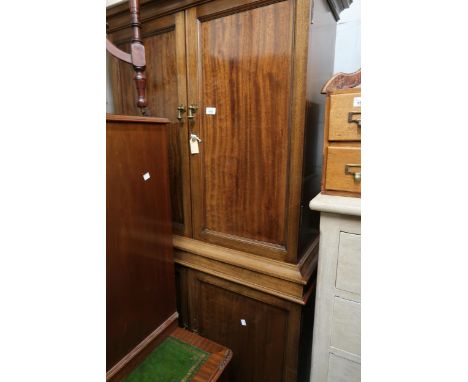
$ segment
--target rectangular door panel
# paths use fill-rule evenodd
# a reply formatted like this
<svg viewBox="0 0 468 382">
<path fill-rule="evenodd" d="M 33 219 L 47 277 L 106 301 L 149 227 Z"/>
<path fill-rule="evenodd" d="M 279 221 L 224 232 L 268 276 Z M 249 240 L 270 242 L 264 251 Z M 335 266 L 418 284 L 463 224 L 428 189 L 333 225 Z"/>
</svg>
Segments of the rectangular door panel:
<svg viewBox="0 0 468 382">
<path fill-rule="evenodd" d="M 285 253 L 288 188 L 288 152 L 290 145 L 290 117 L 293 35 L 293 2 L 289 1 L 239 9 L 234 11 L 227 8 L 229 2 L 218 1 L 187 12 L 188 41 L 199 41 L 198 50 L 188 57 L 196 62 L 189 63 L 189 77 L 196 76 L 199 89 L 199 115 L 191 128 L 202 139 L 200 154 L 192 156 L 192 189 L 198 194 L 194 198 L 194 236 L 214 243 L 273 257 L 283 258 Z M 208 113 L 206 108 L 215 108 Z"/>
<path fill-rule="evenodd" d="M 287 347 L 288 319 L 288 311 L 234 292 L 216 284 L 215 278 L 199 277 L 197 281 L 197 298 L 198 304 L 197 325 L 201 335 L 223 344 L 233 350 L 233 358 L 230 370 L 230 381 L 235 382 L 279 382 L 283 380 L 283 374 L 285 367 L 285 355 Z"/>
</svg>

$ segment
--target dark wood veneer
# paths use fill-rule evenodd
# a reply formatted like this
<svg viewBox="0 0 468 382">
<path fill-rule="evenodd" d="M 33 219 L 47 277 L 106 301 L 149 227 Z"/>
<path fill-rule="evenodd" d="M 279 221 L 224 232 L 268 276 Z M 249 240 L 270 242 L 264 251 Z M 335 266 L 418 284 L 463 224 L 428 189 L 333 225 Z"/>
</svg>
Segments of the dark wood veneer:
<svg viewBox="0 0 468 382">
<path fill-rule="evenodd" d="M 171 220 L 168 177 L 167 150 L 167 131 L 166 120 L 108 116 L 106 133 L 107 145 L 107 191 L 106 214 L 107 222 L 106 245 L 106 258 L 107 322 L 106 327 L 107 355 L 106 368 L 109 370 L 176 312 Z M 146 182 L 143 177 L 145 173 L 150 173 L 150 178 Z"/>
<path fill-rule="evenodd" d="M 218 108 L 215 116 L 200 114 L 192 129 L 203 140 L 201 154 L 191 157 L 192 179 L 192 204 L 194 237 L 214 243 L 284 260 L 286 249 L 286 231 L 288 162 L 291 89 L 284 85 L 290 83 L 292 70 L 293 25 L 291 21 L 294 7 L 292 1 L 272 2 L 258 4 L 242 0 L 228 2 L 221 0 L 202 5 L 187 11 L 188 40 L 200 43 L 188 46 L 188 77 L 193 89 L 189 98 L 197 98 L 202 110 L 210 106 Z"/>
<path fill-rule="evenodd" d="M 190 308 L 190 328 L 217 342 L 222 343 L 232 349 L 234 354 L 229 372 L 230 380 L 246 382 L 297 381 L 299 353 L 299 337 L 302 330 L 313 322 L 301 322 L 301 307 L 294 303 L 215 277 L 200 272 L 189 270 L 188 275 L 189 292 L 187 297 Z M 303 350 L 308 351 L 311 346 L 311 342 L 306 346 Z M 246 327 L 242 324 L 241 320 L 245 320 Z M 313 298 L 309 301 L 313 305 Z"/>
<path fill-rule="evenodd" d="M 191 1 L 174 0 L 161 2 L 147 2 L 142 5 L 142 34 L 148 53 L 147 67 L 149 82 L 148 96 L 150 113 L 170 117 L 170 165 L 174 229 L 177 234 L 290 263 L 297 263 L 318 233 L 317 222 L 305 209 L 303 197 L 313 196 L 314 188 L 303 176 L 304 132 L 306 108 L 306 78 L 311 0 L 235 0 Z M 136 114 L 129 74 L 124 67 L 113 68 L 114 95 L 117 113 Z M 109 37 L 123 47 L 131 36 L 130 30 L 120 28 L 122 13 L 115 8 L 108 10 Z M 179 104 L 188 109 L 189 105 L 198 105 L 198 110 L 191 124 L 183 114 L 180 123 L 176 119 Z M 201 139 L 200 154 L 189 155 L 189 133 L 194 133 Z M 217 108 L 216 116 L 207 116 L 204 112 L 209 105 Z"/>
</svg>

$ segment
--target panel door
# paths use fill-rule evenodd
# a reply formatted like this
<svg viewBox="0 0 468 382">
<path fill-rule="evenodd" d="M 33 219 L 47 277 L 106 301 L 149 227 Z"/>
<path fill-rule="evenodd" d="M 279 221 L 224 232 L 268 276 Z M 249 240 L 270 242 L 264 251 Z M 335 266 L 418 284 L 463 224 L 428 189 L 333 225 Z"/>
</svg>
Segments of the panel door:
<svg viewBox="0 0 468 382">
<path fill-rule="evenodd" d="M 288 207 L 289 151 L 291 147 L 291 115 L 294 36 L 294 0 L 274 2 L 237 0 L 233 1 L 217 0 L 186 11 L 188 52 L 189 102 L 199 106 L 194 122 L 188 128 L 201 139 L 199 154 L 191 155 L 193 222 L 193 237 L 209 242 L 282 260 L 286 258 Z"/>
<path fill-rule="evenodd" d="M 297 369 L 300 323 L 300 316 L 299 307 L 295 305 L 203 273 L 191 271 L 189 278 L 190 289 L 189 293 L 191 317 L 191 327 L 205 337 L 228 347 L 233 351 L 233 358 L 230 370 L 230 382 L 254 382 L 297 381 Z"/>
<path fill-rule="evenodd" d="M 150 116 L 165 117 L 171 120 L 169 127 L 169 158 L 172 213 L 174 225 L 174 232 L 191 237 L 190 176 L 188 145 L 188 130 L 186 113 L 181 122 L 177 118 L 179 105 L 187 106 L 186 62 L 185 41 L 185 16 L 184 11 L 176 14 L 143 23 L 143 38 L 146 50 L 147 68 L 147 97 Z M 114 109 L 116 114 L 133 115 L 141 115 L 136 105 L 136 91 L 133 79 L 134 73 L 131 65 L 118 60 L 112 56 L 110 66 Z M 121 49 L 129 52 L 129 47 L 131 35 L 129 28 L 113 33 L 109 38 Z"/>
</svg>

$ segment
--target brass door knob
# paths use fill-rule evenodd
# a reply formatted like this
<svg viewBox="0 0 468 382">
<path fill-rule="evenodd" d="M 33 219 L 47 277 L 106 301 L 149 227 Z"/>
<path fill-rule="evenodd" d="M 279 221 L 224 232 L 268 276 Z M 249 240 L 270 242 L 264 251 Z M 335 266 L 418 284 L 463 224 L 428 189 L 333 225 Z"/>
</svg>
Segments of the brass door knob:
<svg viewBox="0 0 468 382">
<path fill-rule="evenodd" d="M 179 105 L 177 109 L 178 111 L 177 119 L 180 121 L 182 121 L 183 117 L 183 115 L 186 111 L 186 109 L 184 105 Z"/>
<path fill-rule="evenodd" d="M 191 120 L 193 120 L 195 117 L 195 115 L 198 110 L 198 106 L 196 105 L 190 105 L 187 117 Z"/>
</svg>

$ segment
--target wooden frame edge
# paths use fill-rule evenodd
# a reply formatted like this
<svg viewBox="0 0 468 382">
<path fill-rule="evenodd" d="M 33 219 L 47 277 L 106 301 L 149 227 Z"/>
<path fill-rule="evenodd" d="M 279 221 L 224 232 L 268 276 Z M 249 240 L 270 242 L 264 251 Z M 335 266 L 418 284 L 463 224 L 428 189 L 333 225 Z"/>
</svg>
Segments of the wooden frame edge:
<svg viewBox="0 0 468 382">
<path fill-rule="evenodd" d="M 107 113 L 106 116 L 106 121 L 113 122 L 119 122 L 123 123 L 127 122 L 142 123 L 168 124 L 171 122 L 166 118 L 151 117 L 133 116 L 124 115 L 116 114 L 111 114 Z"/>
<path fill-rule="evenodd" d="M 220 279 L 229 281 L 269 295 L 297 304 L 301 305 L 305 305 L 304 299 L 270 288 L 263 286 L 259 284 L 252 283 L 236 277 L 220 272 L 202 267 L 197 266 L 190 262 L 183 261 L 176 259 L 175 262 L 180 265 L 194 270 L 202 273 L 216 277 Z"/>
<path fill-rule="evenodd" d="M 129 368 L 135 365 L 131 364 L 138 362 L 140 357 L 145 356 L 156 346 L 160 343 L 177 327 L 178 319 L 178 312 L 175 312 L 155 330 L 144 339 L 106 373 L 106 381 L 116 381 L 125 374 L 129 373 Z"/>
<path fill-rule="evenodd" d="M 217 261 L 264 274 L 288 281 L 304 285 L 307 283 L 300 271 L 301 267 L 305 264 L 308 256 L 310 256 L 310 250 L 306 253 L 298 264 L 292 264 L 256 255 L 193 239 L 176 235 L 173 235 L 173 244 L 176 249 L 212 259 Z M 318 247 L 318 239 L 311 244 Z"/>
<path fill-rule="evenodd" d="M 311 0 L 296 0 L 293 4 L 293 36 L 292 57 L 294 57 L 292 64 L 291 93 L 290 136 L 289 157 L 288 170 L 289 176 L 287 200 L 287 221 L 286 244 L 287 251 L 286 262 L 294 263 L 298 258 L 298 247 L 300 224 L 300 209 L 302 193 L 304 150 L 304 139 L 306 119 L 306 109 L 307 91 L 306 87 L 307 79 L 308 53 L 309 46 L 308 41 L 309 35 Z"/>
<path fill-rule="evenodd" d="M 176 250 L 174 254 L 174 261 L 178 265 L 227 280 L 304 306 L 306 302 L 305 295 L 309 288 L 311 278 L 317 268 L 318 260 L 319 239 L 314 240 L 299 263 L 294 265 L 265 258 L 254 255 L 217 246 L 178 236 L 174 236 L 174 246 Z M 237 267 L 249 272 L 241 275 L 232 268 Z M 204 258 L 212 262 L 212 266 L 205 261 L 200 262 L 196 258 Z M 252 276 L 256 274 L 266 276 L 257 278 L 248 276 L 250 271 Z M 217 263 L 226 265 L 224 267 L 216 266 Z"/>
</svg>

